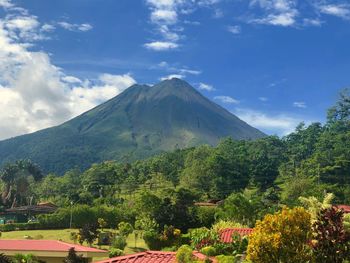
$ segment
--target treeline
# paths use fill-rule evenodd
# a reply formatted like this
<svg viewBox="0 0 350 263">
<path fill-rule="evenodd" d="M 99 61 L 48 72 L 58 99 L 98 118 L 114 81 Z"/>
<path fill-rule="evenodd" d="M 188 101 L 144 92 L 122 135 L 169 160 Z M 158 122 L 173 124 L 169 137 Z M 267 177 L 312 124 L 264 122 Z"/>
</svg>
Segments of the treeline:
<svg viewBox="0 0 350 263">
<path fill-rule="evenodd" d="M 68 171 L 63 177 L 52 174 L 43 177 L 38 167 L 28 161 L 21 161 L 5 166 L 0 175 L 2 187 L 2 208 L 36 203 L 40 201 L 50 201 L 62 207 L 83 205 L 121 208 L 134 212 L 133 221 L 141 214 L 155 220 L 160 226 L 173 225 L 181 229 L 202 225 L 208 225 L 219 218 L 236 221 L 250 226 L 265 214 L 280 209 L 282 205 L 295 206 L 299 204 L 299 197 L 315 196 L 321 200 L 327 192 L 335 193 L 335 203 L 350 203 L 350 99 L 348 91 L 343 91 L 336 105 L 329 110 L 326 124 L 316 123 L 307 126 L 301 122 L 294 132 L 282 138 L 271 136 L 254 141 L 235 141 L 229 138 L 223 139 L 215 148 L 207 145 L 162 154 L 148 159 L 131 163 L 122 163 L 111 161 L 95 164 L 85 171 L 77 169 Z M 194 201 L 225 200 L 215 211 L 202 209 L 193 206 Z M 180 218 L 186 219 L 186 226 L 181 225 Z"/>
</svg>

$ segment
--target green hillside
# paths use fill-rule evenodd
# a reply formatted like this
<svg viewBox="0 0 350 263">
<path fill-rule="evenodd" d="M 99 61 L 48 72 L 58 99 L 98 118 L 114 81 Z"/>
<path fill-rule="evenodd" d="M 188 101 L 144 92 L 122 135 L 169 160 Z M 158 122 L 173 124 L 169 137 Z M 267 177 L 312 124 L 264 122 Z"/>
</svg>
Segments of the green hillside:
<svg viewBox="0 0 350 263">
<path fill-rule="evenodd" d="M 0 156 L 1 164 L 19 159 L 28 158 L 41 165 L 44 171 L 60 173 L 74 167 L 85 169 L 93 163 L 108 160 L 130 161 L 145 158 L 161 152 L 204 144 L 216 145 L 221 138 L 228 137 L 235 139 L 257 139 L 265 136 L 262 132 L 250 126 L 226 110 L 206 98 L 187 83 L 178 79 L 170 79 L 153 86 L 139 85 L 132 86 L 116 97 L 77 117 L 59 126 L 39 131 L 35 133 L 17 137 L 0 142 Z"/>
</svg>

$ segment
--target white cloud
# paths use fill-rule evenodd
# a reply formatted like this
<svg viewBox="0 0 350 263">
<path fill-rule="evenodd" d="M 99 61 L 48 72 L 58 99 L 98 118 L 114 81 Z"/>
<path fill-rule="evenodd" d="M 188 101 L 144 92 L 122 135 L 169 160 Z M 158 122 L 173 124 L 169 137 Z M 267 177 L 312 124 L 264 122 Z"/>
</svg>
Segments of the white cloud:
<svg viewBox="0 0 350 263">
<path fill-rule="evenodd" d="M 258 99 L 263 102 L 269 101 L 268 100 L 268 98 L 266 97 L 259 97 Z"/>
<path fill-rule="evenodd" d="M 200 82 L 202 83 L 199 83 L 198 89 L 201 90 L 209 91 L 210 92 L 215 90 L 215 88 L 211 85 L 204 83 Z"/>
<path fill-rule="evenodd" d="M 173 79 L 173 78 L 184 79 L 185 77 L 184 75 L 178 74 L 173 74 L 163 77 L 160 78 L 161 81 Z"/>
<path fill-rule="evenodd" d="M 179 72 L 183 74 L 199 75 L 202 73 L 200 70 L 195 70 L 182 68 L 177 70 L 179 71 Z"/>
<path fill-rule="evenodd" d="M 298 101 L 300 102 L 294 102 L 293 105 L 294 107 L 301 108 L 307 108 L 306 103 L 304 102 Z"/>
<path fill-rule="evenodd" d="M 148 49 L 156 51 L 162 51 L 174 49 L 178 48 L 180 46 L 177 43 L 165 41 L 156 41 L 152 42 L 144 44 L 144 46 Z"/>
<path fill-rule="evenodd" d="M 150 22 L 155 26 L 156 30 L 154 31 L 158 38 L 153 42 L 144 44 L 144 47 L 156 51 L 172 50 L 180 46 L 179 41 L 185 38 L 182 27 L 178 25 L 180 24 L 184 25 L 187 24 L 197 25 L 201 23 L 197 22 L 191 22 L 185 19 L 180 19 L 184 16 L 192 14 L 198 7 L 209 7 L 219 2 L 219 0 L 190 0 L 192 1 L 184 0 L 145 0 L 146 3 L 150 11 Z M 221 10 L 216 8 L 214 11 L 214 17 L 221 17 L 223 14 Z"/>
<path fill-rule="evenodd" d="M 49 24 L 44 24 L 41 28 L 42 31 L 47 32 L 51 32 L 55 30 L 57 28 L 53 25 Z"/>
<path fill-rule="evenodd" d="M 295 18 L 297 13 L 295 12 L 285 12 L 287 13 L 275 14 L 270 14 L 266 17 L 252 20 L 251 22 L 259 24 L 267 24 L 277 26 L 293 26 L 296 22 Z"/>
<path fill-rule="evenodd" d="M 350 17 L 350 5 L 344 4 L 331 4 L 327 5 L 320 5 L 319 8 L 320 12 L 329 15 L 331 15 L 339 17 L 346 19 L 349 19 Z"/>
<path fill-rule="evenodd" d="M 227 29 L 230 33 L 235 34 L 240 34 L 241 32 L 241 26 L 236 25 L 234 26 L 228 26 Z"/>
<path fill-rule="evenodd" d="M 215 9 L 214 12 L 213 17 L 217 19 L 220 18 L 222 18 L 224 15 L 223 11 L 220 9 Z"/>
<path fill-rule="evenodd" d="M 65 76 L 61 78 L 63 81 L 71 84 L 78 83 L 82 83 L 82 82 L 79 78 L 72 76 Z"/>
<path fill-rule="evenodd" d="M 239 101 L 229 96 L 215 96 L 214 99 L 219 101 L 223 103 L 232 104 L 239 104 Z"/>
<path fill-rule="evenodd" d="M 157 9 L 159 10 L 154 10 L 151 14 L 151 20 L 153 23 L 157 23 L 174 24 L 177 22 L 177 13 L 173 10 L 167 10 Z"/>
<path fill-rule="evenodd" d="M 14 6 L 13 5 L 10 0 L 0 0 L 0 7 L 6 8 L 10 8 Z"/>
<path fill-rule="evenodd" d="M 93 81 L 80 79 L 66 74 L 59 68 L 53 65 L 48 54 L 44 52 L 33 52 L 29 48 L 33 46 L 36 39 L 28 38 L 28 32 L 33 35 L 40 35 L 44 28 L 37 18 L 28 14 L 24 17 L 27 11 L 21 8 L 21 16 L 11 14 L 0 20 L 0 109 L 0 139 L 3 139 L 35 131 L 59 124 L 79 114 L 116 95 L 135 82 L 130 74 L 119 75 L 101 74 L 97 80 Z M 8 12 L 18 12 L 18 8 L 12 5 Z"/>
<path fill-rule="evenodd" d="M 299 123 L 305 120 L 286 114 L 275 114 L 277 115 L 268 114 L 250 109 L 236 109 L 233 113 L 246 122 L 251 125 L 269 134 L 276 134 L 282 136 L 286 135 L 294 131 L 294 130 Z M 306 121 L 306 123 L 311 123 L 311 121 Z"/>
<path fill-rule="evenodd" d="M 64 22 L 58 22 L 57 24 L 63 28 L 70 31 L 80 31 L 85 32 L 93 29 L 93 26 L 91 24 L 87 23 L 78 24 L 74 24 L 63 21 Z"/>
<path fill-rule="evenodd" d="M 303 19 L 303 25 L 306 26 L 321 26 L 323 23 L 323 21 L 318 18 L 307 18 Z"/>
<path fill-rule="evenodd" d="M 264 10 L 265 14 L 262 18 L 255 18 L 250 20 L 251 23 L 264 24 L 272 25 L 277 26 L 293 26 L 296 22 L 296 18 L 299 14 L 299 13 L 296 7 L 297 4 L 295 0 L 250 0 L 250 7 L 255 7 L 257 6 Z"/>
</svg>

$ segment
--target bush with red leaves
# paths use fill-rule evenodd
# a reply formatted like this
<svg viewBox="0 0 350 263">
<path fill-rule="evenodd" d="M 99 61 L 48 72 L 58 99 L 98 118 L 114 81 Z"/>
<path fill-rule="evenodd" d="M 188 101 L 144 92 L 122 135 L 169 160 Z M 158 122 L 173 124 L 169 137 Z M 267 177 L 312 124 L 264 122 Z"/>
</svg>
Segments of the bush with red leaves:
<svg viewBox="0 0 350 263">
<path fill-rule="evenodd" d="M 316 261 L 316 262 L 321 263 L 341 263 L 346 260 L 350 259 L 350 235 L 345 231 L 343 223 L 343 218 L 344 214 L 342 210 L 332 207 L 327 209 L 323 209 L 319 214 L 316 221 L 313 225 L 314 238 L 312 241 L 312 247 Z"/>
</svg>

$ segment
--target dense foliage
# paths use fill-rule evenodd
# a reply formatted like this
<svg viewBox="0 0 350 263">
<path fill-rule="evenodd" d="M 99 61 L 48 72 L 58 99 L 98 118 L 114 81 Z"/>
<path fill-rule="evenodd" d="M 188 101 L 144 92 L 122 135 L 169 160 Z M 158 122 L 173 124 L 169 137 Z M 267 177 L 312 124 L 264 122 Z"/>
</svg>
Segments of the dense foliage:
<svg viewBox="0 0 350 263">
<path fill-rule="evenodd" d="M 258 221 L 254 230 L 250 237 L 247 252 L 247 258 L 252 261 L 258 263 L 268 263 L 273 262 L 286 263 L 290 262 L 297 263 L 303 263 L 307 262 L 311 259 L 310 254 L 310 247 L 308 246 L 308 242 L 311 236 L 311 218 L 309 213 L 303 208 L 297 207 L 293 209 L 283 208 L 283 210 L 273 215 L 266 215 L 262 221 Z"/>
<path fill-rule="evenodd" d="M 346 232 L 344 228 L 343 219 L 343 211 L 333 207 L 326 209 L 322 210 L 318 215 L 317 221 L 313 224 L 314 234 L 314 238 L 312 244 L 316 261 L 322 263 L 342 263 L 346 259 L 350 260 L 350 233 Z"/>
<path fill-rule="evenodd" d="M 229 257 L 222 257 L 223 262 L 243 251 L 246 244 L 242 240 L 227 247 L 222 246 L 218 240 L 219 226 L 214 232 L 212 226 L 216 222 L 229 222 L 230 227 L 236 224 L 255 228 L 248 250 L 249 257 L 257 262 L 265 262 L 275 256 L 277 261 L 286 262 L 284 258 L 293 258 L 294 262 L 301 262 L 307 259 L 309 251 L 305 245 L 310 237 L 311 223 L 318 229 L 315 240 L 319 239 L 318 246 L 313 247 L 314 253 L 322 254 L 327 246 L 327 242 L 318 250 L 323 241 L 341 237 L 321 236 L 329 232 L 326 227 L 337 227 L 340 232 L 350 228 L 350 216 L 329 222 L 325 218 L 332 218 L 332 214 L 324 214 L 333 204 L 350 203 L 350 96 L 345 91 L 336 105 L 329 110 L 327 122 L 323 125 L 319 123 L 314 123 L 307 126 L 302 123 L 290 134 L 282 138 L 272 136 L 252 141 L 235 141 L 229 138 L 223 140 L 215 147 L 205 145 L 166 153 L 142 161 L 128 162 L 108 161 L 96 164 L 84 171 L 73 169 L 61 176 L 50 174 L 43 177 L 39 167 L 29 161 L 18 161 L 5 167 L 0 173 L 2 192 L 1 204 L 3 209 L 13 206 L 34 204 L 43 201 L 50 201 L 61 207 L 53 214 L 37 216 L 38 222 L 17 227 L 29 228 L 69 228 L 71 215 L 73 227 L 83 228 L 88 224 L 93 225 L 96 232 L 98 227 L 119 229 L 120 239 L 116 241 L 115 248 L 122 249 L 125 245 L 125 236 L 136 230 L 151 249 L 163 249 L 176 250 L 183 244 L 190 244 L 189 235 L 192 239 L 192 248 L 203 249 L 208 254 L 219 253 Z M 269 256 L 265 259 L 260 259 L 263 249 Z M 8 225 L 5 230 L 12 230 L 18 226 Z M 210 205 L 198 206 L 198 202 L 204 203 L 210 201 Z M 83 239 L 91 244 L 98 234 L 91 239 Z M 290 250 L 290 241 L 297 250 Z M 217 201 L 219 206 L 210 206 Z"/>
</svg>

